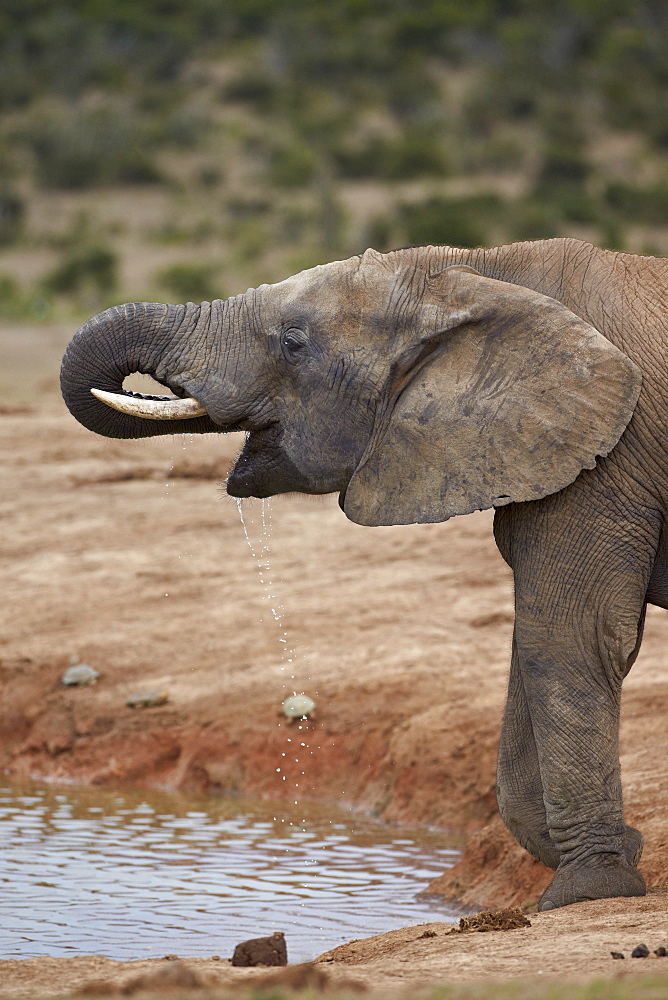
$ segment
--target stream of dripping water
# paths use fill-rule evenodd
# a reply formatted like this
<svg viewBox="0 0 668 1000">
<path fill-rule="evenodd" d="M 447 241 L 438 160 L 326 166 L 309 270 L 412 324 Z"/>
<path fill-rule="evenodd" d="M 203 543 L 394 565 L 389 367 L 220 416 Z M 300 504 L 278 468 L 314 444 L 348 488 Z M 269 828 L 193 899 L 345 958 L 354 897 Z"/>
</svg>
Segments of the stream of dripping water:
<svg viewBox="0 0 668 1000">
<path fill-rule="evenodd" d="M 284 609 L 278 598 L 275 584 L 271 577 L 270 557 L 271 557 L 270 541 L 272 525 L 271 510 L 268 502 L 262 498 L 260 502 L 260 523 L 259 536 L 256 542 L 252 540 L 248 522 L 244 515 L 242 498 L 236 498 L 240 519 L 248 546 L 256 562 L 260 581 L 264 590 L 263 597 L 268 603 L 272 616 L 277 628 L 281 654 L 281 669 L 285 674 L 286 668 L 291 670 L 290 677 L 293 689 L 291 693 L 296 694 L 294 687 L 295 676 L 294 672 L 295 650 L 290 647 L 288 633 L 284 625 Z"/>
<path fill-rule="evenodd" d="M 262 585 L 264 598 L 268 603 L 277 629 L 281 660 L 280 667 L 283 677 L 284 698 L 291 694 L 296 695 L 295 676 L 295 664 L 296 654 L 294 648 L 290 645 L 288 633 L 284 624 L 284 609 L 278 598 L 277 589 L 271 575 L 271 555 L 270 542 L 272 527 L 272 518 L 269 502 L 263 499 L 260 502 L 260 521 L 255 542 L 252 536 L 256 533 L 249 520 L 244 515 L 243 500 L 237 497 L 237 505 L 246 540 L 257 566 L 260 581 Z M 314 753 L 315 748 L 311 748 L 306 738 L 302 719 L 294 728 L 295 737 L 286 735 L 286 751 L 281 754 L 282 758 L 286 758 L 289 752 L 292 761 L 300 768 L 298 776 L 303 777 L 305 772 L 302 768 L 301 756 Z M 280 773 L 283 781 L 287 780 L 283 767 L 277 767 L 275 772 Z M 295 781 L 295 795 L 299 792 L 299 781 Z M 294 804 L 298 805 L 299 799 L 294 798 Z M 288 683 L 287 670 L 290 671 Z"/>
</svg>

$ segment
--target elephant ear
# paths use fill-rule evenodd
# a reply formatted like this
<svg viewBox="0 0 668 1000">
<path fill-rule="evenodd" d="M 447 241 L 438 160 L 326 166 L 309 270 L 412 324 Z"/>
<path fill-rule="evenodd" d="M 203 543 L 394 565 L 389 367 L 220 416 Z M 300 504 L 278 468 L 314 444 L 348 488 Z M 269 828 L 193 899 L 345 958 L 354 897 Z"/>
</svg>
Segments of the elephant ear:
<svg viewBox="0 0 668 1000">
<path fill-rule="evenodd" d="M 378 417 L 368 445 L 341 501 L 345 514 L 356 523 L 372 525 L 443 521 L 454 515 L 543 497 L 569 485 L 583 468 L 594 468 L 596 457 L 605 455 L 614 447 L 630 419 L 640 392 L 641 375 L 635 364 L 591 326 L 559 302 L 527 288 L 485 277 L 467 267 L 453 266 L 429 278 L 423 300 L 416 311 L 416 335 L 395 366 L 384 412 Z"/>
</svg>

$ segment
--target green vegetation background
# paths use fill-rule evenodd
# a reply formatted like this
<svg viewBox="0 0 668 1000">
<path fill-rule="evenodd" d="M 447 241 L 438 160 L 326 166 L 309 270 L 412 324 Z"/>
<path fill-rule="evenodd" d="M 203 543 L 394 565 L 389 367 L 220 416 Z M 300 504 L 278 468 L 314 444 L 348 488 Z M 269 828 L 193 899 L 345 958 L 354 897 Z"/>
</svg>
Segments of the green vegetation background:
<svg viewBox="0 0 668 1000">
<path fill-rule="evenodd" d="M 616 249 L 665 255 L 668 243 L 668 7 L 663 0 L 572 0 L 550 5 L 527 0 L 235 0 L 4 0 L 0 17 L 0 317 L 37 320 L 81 315 L 120 298 L 218 298 L 336 257 L 421 242 L 471 246 L 567 234 Z"/>
</svg>

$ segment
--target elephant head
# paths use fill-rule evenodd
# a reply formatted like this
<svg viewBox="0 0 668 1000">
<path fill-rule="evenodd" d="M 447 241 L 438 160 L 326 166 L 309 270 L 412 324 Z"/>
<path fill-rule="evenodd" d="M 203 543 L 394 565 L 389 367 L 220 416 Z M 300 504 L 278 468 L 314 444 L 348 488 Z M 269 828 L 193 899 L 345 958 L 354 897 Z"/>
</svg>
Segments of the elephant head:
<svg viewBox="0 0 668 1000">
<path fill-rule="evenodd" d="M 63 395 L 73 414 L 88 428 L 112 437 L 140 437 L 163 433 L 247 430 L 248 438 L 226 485 L 230 495 L 265 497 L 281 492 L 340 493 L 340 504 L 350 519 L 369 525 L 440 521 L 455 514 L 540 498 L 563 488 L 615 446 L 632 414 L 641 385 L 637 366 L 594 328 L 556 300 L 525 287 L 486 276 L 465 265 L 445 266 L 432 247 L 382 254 L 376 252 L 310 269 L 276 284 L 260 286 L 230 300 L 183 306 L 132 304 L 111 309 L 90 320 L 73 339 L 64 358 L 61 377 Z M 173 397 L 140 397 L 122 390 L 123 377 L 135 371 L 149 373 L 174 392 Z"/>
</svg>

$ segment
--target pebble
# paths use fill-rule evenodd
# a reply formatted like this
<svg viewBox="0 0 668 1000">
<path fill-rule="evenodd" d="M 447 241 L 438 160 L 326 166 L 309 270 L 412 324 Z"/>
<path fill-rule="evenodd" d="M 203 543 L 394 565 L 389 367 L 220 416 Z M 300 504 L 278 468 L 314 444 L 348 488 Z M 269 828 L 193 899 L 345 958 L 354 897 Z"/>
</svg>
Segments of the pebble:
<svg viewBox="0 0 668 1000">
<path fill-rule="evenodd" d="M 87 664 L 77 664 L 69 667 L 62 676 L 61 681 L 64 686 L 85 686 L 95 683 L 100 676 L 99 672 Z"/>
<path fill-rule="evenodd" d="M 127 698 L 126 703 L 129 707 L 136 708 L 143 708 L 152 707 L 164 704 L 169 700 L 168 692 L 155 690 L 143 690 L 131 695 Z"/>
<path fill-rule="evenodd" d="M 283 714 L 290 719 L 297 719 L 307 717 L 312 714 L 316 706 L 315 701 L 303 693 L 290 696 L 284 700 L 282 704 Z"/>
<path fill-rule="evenodd" d="M 631 957 L 634 958 L 645 958 L 649 956 L 649 950 L 645 944 L 641 944 L 632 950 Z"/>
</svg>

